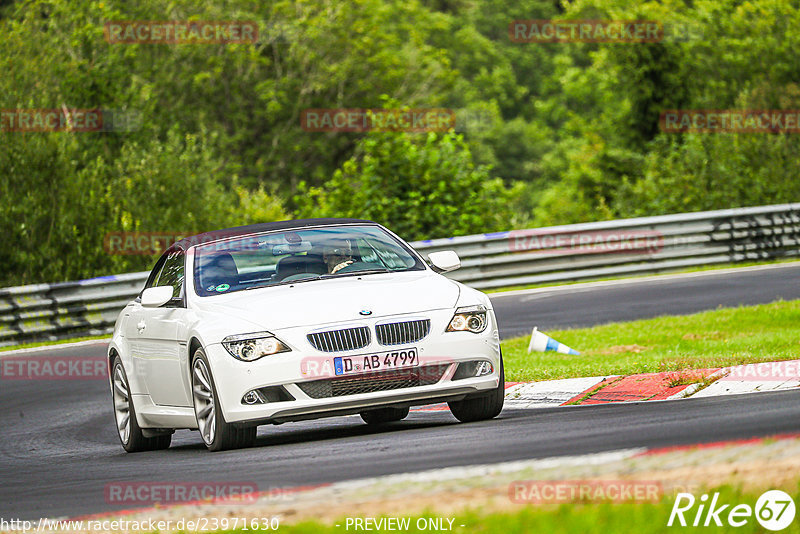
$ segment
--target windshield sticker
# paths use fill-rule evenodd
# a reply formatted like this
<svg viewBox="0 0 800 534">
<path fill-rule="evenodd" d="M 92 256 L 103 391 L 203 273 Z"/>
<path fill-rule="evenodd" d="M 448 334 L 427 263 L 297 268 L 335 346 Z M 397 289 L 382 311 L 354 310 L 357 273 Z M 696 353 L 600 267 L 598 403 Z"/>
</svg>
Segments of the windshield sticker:
<svg viewBox="0 0 800 534">
<path fill-rule="evenodd" d="M 224 283 L 217 286 L 216 289 L 217 292 L 223 292 L 227 291 L 230 287 L 230 285 Z"/>
</svg>

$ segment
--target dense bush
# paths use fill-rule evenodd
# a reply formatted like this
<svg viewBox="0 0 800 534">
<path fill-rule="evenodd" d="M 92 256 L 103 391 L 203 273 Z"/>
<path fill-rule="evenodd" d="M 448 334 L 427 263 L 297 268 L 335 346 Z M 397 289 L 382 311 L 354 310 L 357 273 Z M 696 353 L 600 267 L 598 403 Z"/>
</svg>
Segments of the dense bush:
<svg viewBox="0 0 800 534">
<path fill-rule="evenodd" d="M 490 177 L 489 168 L 474 165 L 469 149 L 461 136 L 431 133 L 422 138 L 407 134 L 377 133 L 366 136 L 358 145 L 354 155 L 320 188 L 311 188 L 297 200 L 303 214 L 365 218 L 386 224 L 406 239 L 415 240 L 494 231 L 507 228 L 514 215 L 513 200 L 521 187 L 507 188 L 501 179 Z"/>
<path fill-rule="evenodd" d="M 0 3 L 0 109 L 101 108 L 133 112 L 141 119 L 135 127 L 113 132 L 0 132 L 0 285 L 71 279 L 147 268 L 153 257 L 110 256 L 102 250 L 103 235 L 117 231 L 192 231 L 299 216 L 337 215 L 376 218 L 410 239 L 631 216 L 794 201 L 800 197 L 796 171 L 800 142 L 793 134 L 677 134 L 660 132 L 657 119 L 663 109 L 800 109 L 798 62 L 800 7 L 786 0 L 633 1 L 629 0 L 487 0 L 483 2 L 402 0 L 303 0 L 262 3 L 245 0 L 200 3 L 178 0 L 133 3 L 120 0 L 22 0 Z M 450 107 L 459 113 L 454 135 L 309 132 L 300 127 L 301 112 L 308 108 L 400 108 Z M 692 31 L 653 43 L 514 43 L 507 34 L 511 20 L 551 18 L 578 19 L 651 20 Z M 104 39 L 103 24 L 115 20 L 255 20 L 261 38 L 254 44 L 110 44 Z"/>
</svg>

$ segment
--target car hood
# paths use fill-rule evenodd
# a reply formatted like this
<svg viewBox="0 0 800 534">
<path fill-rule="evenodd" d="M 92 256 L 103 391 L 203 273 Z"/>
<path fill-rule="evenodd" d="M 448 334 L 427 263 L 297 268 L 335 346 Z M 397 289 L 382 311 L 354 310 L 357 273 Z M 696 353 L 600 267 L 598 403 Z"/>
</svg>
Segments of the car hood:
<svg viewBox="0 0 800 534">
<path fill-rule="evenodd" d="M 237 318 L 247 325 L 254 324 L 271 331 L 285 328 L 351 321 L 363 318 L 360 312 L 371 311 L 369 318 L 373 318 L 455 307 L 460 291 L 458 284 L 429 271 L 375 274 L 305 282 L 236 292 L 230 294 L 195 298 L 197 311 L 223 315 L 226 322 Z"/>
</svg>

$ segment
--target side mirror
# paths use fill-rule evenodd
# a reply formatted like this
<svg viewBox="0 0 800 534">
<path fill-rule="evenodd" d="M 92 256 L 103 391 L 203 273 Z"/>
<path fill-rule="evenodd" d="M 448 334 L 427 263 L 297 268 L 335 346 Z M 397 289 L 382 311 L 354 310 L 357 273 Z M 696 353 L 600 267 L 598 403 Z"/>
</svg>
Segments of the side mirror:
<svg viewBox="0 0 800 534">
<path fill-rule="evenodd" d="M 431 265 L 438 271 L 443 273 L 458 269 L 461 265 L 460 259 L 457 253 L 451 250 L 433 252 L 428 255 Z"/>
<path fill-rule="evenodd" d="M 157 287 L 151 287 L 144 290 L 141 297 L 141 305 L 145 307 L 159 307 L 167 303 L 172 299 L 173 289 L 171 286 L 159 286 Z"/>
</svg>

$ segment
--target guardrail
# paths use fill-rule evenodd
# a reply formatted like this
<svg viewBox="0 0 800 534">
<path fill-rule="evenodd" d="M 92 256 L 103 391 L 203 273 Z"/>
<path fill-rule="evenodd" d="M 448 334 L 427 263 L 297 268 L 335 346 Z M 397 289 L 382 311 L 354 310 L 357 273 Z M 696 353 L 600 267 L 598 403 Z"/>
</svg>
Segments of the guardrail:
<svg viewBox="0 0 800 534">
<path fill-rule="evenodd" d="M 456 250 L 462 259 L 462 268 L 447 275 L 478 289 L 655 273 L 708 265 L 800 257 L 800 203 L 787 204 L 598 222 L 429 240 L 411 243 L 423 255 L 440 250 Z M 109 333 L 120 309 L 140 291 L 148 272 L 103 277 L 75 282 L 33 285 L 0 289 L 0 346 L 11 345 L 31 340 L 64 338 Z"/>
</svg>

